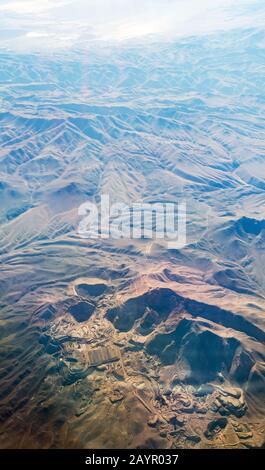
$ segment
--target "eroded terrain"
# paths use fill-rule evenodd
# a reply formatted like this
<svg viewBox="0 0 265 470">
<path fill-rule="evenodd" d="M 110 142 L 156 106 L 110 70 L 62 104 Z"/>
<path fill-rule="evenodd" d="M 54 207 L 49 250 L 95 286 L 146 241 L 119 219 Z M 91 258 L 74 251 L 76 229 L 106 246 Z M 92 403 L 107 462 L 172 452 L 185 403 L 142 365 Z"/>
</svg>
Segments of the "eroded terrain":
<svg viewBox="0 0 265 470">
<path fill-rule="evenodd" d="M 264 313 L 265 264 L 264 66 L 264 32 L 249 30 L 214 36 L 181 40 L 176 43 L 150 44 L 144 49 L 133 47 L 85 53 L 79 50 L 53 56 L 12 54 L 7 51 L 0 54 L 1 139 L 0 160 L 0 240 L 1 282 L 0 353 L 0 447 L 85 448 L 146 447 L 150 448 L 207 447 L 249 448 L 264 446 L 265 328 Z M 78 237 L 78 206 L 88 200 L 98 202 L 101 194 L 110 194 L 111 201 L 127 203 L 187 200 L 188 209 L 187 246 L 180 250 L 168 250 L 166 244 L 150 240 L 89 240 Z"/>
</svg>

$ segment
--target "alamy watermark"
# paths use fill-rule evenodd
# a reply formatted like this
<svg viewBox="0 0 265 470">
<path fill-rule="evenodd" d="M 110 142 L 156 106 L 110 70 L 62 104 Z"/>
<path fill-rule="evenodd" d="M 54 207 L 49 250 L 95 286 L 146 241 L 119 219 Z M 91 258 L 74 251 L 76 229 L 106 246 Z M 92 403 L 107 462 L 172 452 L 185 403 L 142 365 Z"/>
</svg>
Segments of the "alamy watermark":
<svg viewBox="0 0 265 470">
<path fill-rule="evenodd" d="M 89 201 L 82 204 L 78 209 L 78 213 L 81 218 L 78 228 L 78 233 L 80 237 L 90 239 L 142 239 L 165 240 L 169 249 L 182 249 L 186 244 L 186 225 L 187 221 L 186 214 L 186 201 L 182 200 L 176 203 L 170 202 L 144 203 L 134 203 L 130 206 L 124 203 L 118 203 L 110 204 L 110 198 L 108 194 L 101 195 L 99 205 Z"/>
</svg>

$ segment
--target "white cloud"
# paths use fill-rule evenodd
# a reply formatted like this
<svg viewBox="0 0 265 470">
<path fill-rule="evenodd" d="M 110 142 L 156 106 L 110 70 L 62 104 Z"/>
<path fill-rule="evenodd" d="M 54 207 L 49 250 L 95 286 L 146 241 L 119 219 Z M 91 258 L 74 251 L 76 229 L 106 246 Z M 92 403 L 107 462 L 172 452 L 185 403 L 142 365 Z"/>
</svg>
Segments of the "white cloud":
<svg viewBox="0 0 265 470">
<path fill-rule="evenodd" d="M 31 31 L 26 33 L 26 37 L 31 38 L 37 38 L 48 37 L 49 35 L 48 33 Z"/>
<path fill-rule="evenodd" d="M 8 12 L 13 13 L 20 15 L 35 14 L 46 12 L 53 8 L 57 8 L 59 6 L 65 5 L 70 2 L 56 2 L 56 0 L 26 0 L 28 1 L 20 0 L 16 0 L 18 1 L 5 3 L 2 5 L 0 5 L 0 11 Z"/>
<path fill-rule="evenodd" d="M 137 39 L 157 34 L 166 37 L 175 37 L 196 34 L 201 34 L 244 26 L 255 26 L 264 23 L 265 15 L 260 14 L 262 8 L 264 9 L 264 0 L 107 0 L 16 0 L 12 1 L 0 0 L 0 11 L 4 12 L 5 21 L 14 28 L 24 29 L 27 40 L 26 48 L 30 46 L 30 38 L 34 47 L 40 46 L 41 39 L 48 35 L 52 38 L 56 37 L 58 41 L 58 46 L 65 43 L 67 37 L 67 45 L 71 44 L 76 45 L 92 39 L 112 41 L 125 41 L 129 39 Z M 18 47 L 23 47 L 19 42 Z"/>
</svg>

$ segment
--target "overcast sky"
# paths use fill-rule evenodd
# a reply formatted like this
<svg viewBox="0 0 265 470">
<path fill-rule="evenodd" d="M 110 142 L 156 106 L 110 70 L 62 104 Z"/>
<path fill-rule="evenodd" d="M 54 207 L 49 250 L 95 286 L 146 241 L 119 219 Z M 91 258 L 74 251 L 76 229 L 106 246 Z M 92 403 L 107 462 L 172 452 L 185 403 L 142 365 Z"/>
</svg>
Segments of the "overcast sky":
<svg viewBox="0 0 265 470">
<path fill-rule="evenodd" d="M 159 37 L 176 37 L 194 34 L 203 34 L 219 30 L 225 30 L 243 26 L 257 26 L 265 23 L 265 0 L 13 0 L 0 0 L 0 46 L 24 48 L 40 48 L 44 46 L 54 48 L 67 48 L 82 44 L 87 44 L 90 40 L 121 41 L 139 39 L 143 40 L 151 35 L 159 35 Z"/>
</svg>

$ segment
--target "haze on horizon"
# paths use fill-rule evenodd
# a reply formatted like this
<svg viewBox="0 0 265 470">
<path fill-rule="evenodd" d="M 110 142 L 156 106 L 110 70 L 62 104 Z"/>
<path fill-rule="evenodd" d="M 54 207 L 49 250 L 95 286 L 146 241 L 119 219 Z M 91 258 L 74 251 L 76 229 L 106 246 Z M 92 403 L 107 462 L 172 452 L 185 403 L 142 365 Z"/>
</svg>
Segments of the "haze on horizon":
<svg viewBox="0 0 265 470">
<path fill-rule="evenodd" d="M 27 51 L 58 50 L 70 49 L 74 47 L 86 47 L 93 41 L 113 42 L 117 43 L 148 38 L 171 39 L 175 37 L 198 35 L 239 28 L 256 27 L 264 25 L 265 18 L 262 14 L 264 7 L 262 0 L 217 0 L 213 2 L 209 0 L 153 0 L 82 0 L 16 0 L 12 1 L 0 0 L 0 48 L 4 48 Z"/>
</svg>

